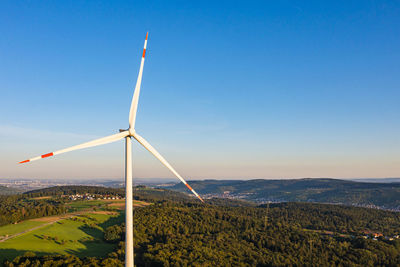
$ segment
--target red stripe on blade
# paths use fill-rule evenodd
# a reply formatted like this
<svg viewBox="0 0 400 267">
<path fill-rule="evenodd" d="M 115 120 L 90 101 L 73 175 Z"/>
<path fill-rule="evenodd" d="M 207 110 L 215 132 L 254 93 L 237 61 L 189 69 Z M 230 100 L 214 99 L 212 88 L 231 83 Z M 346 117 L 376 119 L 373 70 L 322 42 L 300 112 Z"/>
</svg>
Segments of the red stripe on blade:
<svg viewBox="0 0 400 267">
<path fill-rule="evenodd" d="M 146 49 L 145 50 L 144 48 L 142 57 L 144 58 L 145 57 Z"/>
<path fill-rule="evenodd" d="M 189 184 L 185 184 L 189 190 L 193 191 L 193 190 Z"/>
<path fill-rule="evenodd" d="M 146 34 L 146 41 L 148 38 L 148 31 Z"/>
<path fill-rule="evenodd" d="M 31 160 L 25 160 L 20 162 L 19 163 L 19 164 L 24 163 L 26 163 L 30 161 Z"/>
<path fill-rule="evenodd" d="M 45 158 L 48 157 L 53 156 L 53 152 L 47 154 L 45 154 L 41 156 L 41 158 Z"/>
</svg>

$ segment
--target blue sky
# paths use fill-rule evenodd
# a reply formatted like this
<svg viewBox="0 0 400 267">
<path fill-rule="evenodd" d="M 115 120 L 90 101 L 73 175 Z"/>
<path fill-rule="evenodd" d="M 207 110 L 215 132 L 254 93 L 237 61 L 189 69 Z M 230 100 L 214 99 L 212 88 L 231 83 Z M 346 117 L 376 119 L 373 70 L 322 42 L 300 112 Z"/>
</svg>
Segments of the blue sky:
<svg viewBox="0 0 400 267">
<path fill-rule="evenodd" d="M 400 3 L 395 1 L 4 1 L 0 5 L 0 148 L 0 178 L 119 178 L 123 176 L 123 142 L 71 153 L 21 166 L 14 164 L 21 160 L 114 133 L 128 125 L 128 113 L 139 66 L 145 33 L 150 31 L 136 129 L 152 144 L 188 179 L 223 178 L 362 177 L 400 177 Z M 173 177 L 146 150 L 134 145 L 134 177 Z"/>
</svg>

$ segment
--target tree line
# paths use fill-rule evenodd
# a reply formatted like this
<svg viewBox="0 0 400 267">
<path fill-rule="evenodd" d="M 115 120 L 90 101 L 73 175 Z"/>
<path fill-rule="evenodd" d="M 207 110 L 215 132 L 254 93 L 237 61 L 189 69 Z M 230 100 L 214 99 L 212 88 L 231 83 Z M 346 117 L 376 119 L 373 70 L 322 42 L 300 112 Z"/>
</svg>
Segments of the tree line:
<svg viewBox="0 0 400 267">
<path fill-rule="evenodd" d="M 400 262 L 400 240 L 378 240 L 364 239 L 360 235 L 364 229 L 379 231 L 387 235 L 399 230 L 399 214 L 391 212 L 334 205 L 299 203 L 286 203 L 267 206 L 248 207 L 205 205 L 188 202 L 159 201 L 146 207 L 135 209 L 134 222 L 135 262 L 137 266 L 398 266 Z M 104 240 L 118 244 L 115 251 L 103 258 L 78 258 L 72 255 L 66 256 L 35 256 L 29 255 L 16 258 L 13 262 L 6 262 L 4 266 L 18 266 L 23 263 L 27 266 L 65 266 L 70 263 L 76 266 L 124 266 L 124 224 L 109 226 L 104 233 Z M 326 234 L 315 230 L 330 229 L 333 234 Z"/>
<path fill-rule="evenodd" d="M 388 240 L 381 238 L 377 240 L 363 238 L 365 231 L 382 233 L 384 237 L 397 234 L 400 229 L 400 213 L 381 210 L 335 205 L 304 203 L 282 203 L 256 206 L 247 202 L 218 199 L 210 200 L 204 205 L 184 195 L 164 190 L 139 187 L 135 189 L 135 199 L 150 201 L 154 204 L 134 210 L 134 230 L 135 262 L 137 266 L 396 266 L 400 265 L 400 239 Z M 30 253 L 3 264 L 7 266 L 124 266 L 124 244 L 125 228 L 124 224 L 116 224 L 104 230 L 104 240 L 116 244 L 116 249 L 104 257 L 79 258 L 73 255 L 35 255 Z"/>
<path fill-rule="evenodd" d="M 23 220 L 65 213 L 66 209 L 62 200 L 58 199 L 34 199 L 28 198 L 22 195 L 14 195 L 10 196 L 0 196 L 0 226 L 19 222 Z"/>
</svg>

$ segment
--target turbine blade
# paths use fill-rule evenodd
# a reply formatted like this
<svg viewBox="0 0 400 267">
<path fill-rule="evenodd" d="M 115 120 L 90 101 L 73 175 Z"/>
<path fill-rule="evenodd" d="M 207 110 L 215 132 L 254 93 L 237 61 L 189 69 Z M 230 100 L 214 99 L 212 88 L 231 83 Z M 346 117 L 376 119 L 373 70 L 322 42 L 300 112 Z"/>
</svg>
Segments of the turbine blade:
<svg viewBox="0 0 400 267">
<path fill-rule="evenodd" d="M 147 44 L 148 35 L 147 31 L 146 38 L 144 43 L 144 47 L 141 62 L 138 76 L 136 85 L 131 104 L 129 118 L 129 124 L 130 128 L 134 129 L 138 104 L 140 92 L 143 70 L 144 63 Z"/>
<path fill-rule="evenodd" d="M 149 144 L 145 139 L 136 133 L 134 133 L 133 136 L 138 142 L 142 145 L 159 160 L 165 166 L 179 179 L 180 179 L 182 183 L 184 183 L 187 187 L 197 198 L 203 202 L 205 202 L 203 200 L 195 191 L 175 170 L 156 150 L 156 149 Z"/>
<path fill-rule="evenodd" d="M 56 155 L 72 151 L 91 147 L 105 144 L 117 141 L 129 135 L 129 131 L 123 131 L 123 132 L 105 137 L 97 139 L 77 145 L 60 150 L 53 152 L 48 153 L 43 155 L 19 162 L 20 164 L 29 162 Z"/>
</svg>

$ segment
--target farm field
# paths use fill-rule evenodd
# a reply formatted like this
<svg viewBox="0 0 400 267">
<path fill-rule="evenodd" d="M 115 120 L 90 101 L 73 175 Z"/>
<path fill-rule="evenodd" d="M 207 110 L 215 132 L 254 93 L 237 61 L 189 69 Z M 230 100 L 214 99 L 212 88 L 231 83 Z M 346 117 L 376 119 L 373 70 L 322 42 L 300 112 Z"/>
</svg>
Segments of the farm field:
<svg viewBox="0 0 400 267">
<path fill-rule="evenodd" d="M 82 201 L 74 201 L 68 204 L 67 206 L 70 212 L 75 211 L 80 211 L 84 210 L 93 209 L 103 210 L 107 208 L 108 209 L 121 209 L 123 210 L 125 206 L 125 200 L 92 200 L 86 201 L 88 200 L 84 200 Z M 134 200 L 133 202 L 133 206 L 136 207 L 140 207 L 144 206 L 149 205 L 149 203 L 142 201 Z"/>
<path fill-rule="evenodd" d="M 71 254 L 79 257 L 92 256 L 104 256 L 113 251 L 117 244 L 106 243 L 103 238 L 104 230 L 108 227 L 123 222 L 125 217 L 124 214 L 125 200 L 80 200 L 67 203 L 68 213 L 60 215 L 50 216 L 32 219 L 20 222 L 16 224 L 11 224 L 0 227 L 0 262 L 6 259 L 10 260 L 29 251 L 38 255 L 53 254 Z M 133 201 L 134 207 L 141 207 L 151 204 L 143 201 Z M 5 237 L 16 235 L 16 236 L 6 240 Z"/>
<path fill-rule="evenodd" d="M 103 231 L 109 226 L 123 221 L 124 217 L 122 213 L 114 212 L 99 211 L 97 212 L 89 212 L 85 214 L 66 219 L 62 219 L 54 223 L 5 241 L 0 243 L 0 263 L 5 259 L 12 259 L 29 251 L 33 252 L 39 255 L 44 254 L 71 254 L 82 257 L 87 256 L 105 256 L 115 248 L 115 244 L 106 243 L 103 239 Z M 24 223 L 2 227 L 3 233 L 7 230 L 11 232 L 22 231 L 41 222 L 37 220 L 35 221 L 27 221 Z M 19 226 L 15 230 L 11 226 Z M 42 223 L 46 223 L 44 219 Z"/>
<path fill-rule="evenodd" d="M 42 221 L 34 220 L 33 219 L 31 220 L 23 221 L 23 222 L 16 224 L 11 224 L 3 226 L 0 227 L 0 240 L 2 240 L 2 237 L 9 236 L 14 234 L 19 233 L 28 229 L 30 229 L 44 224 L 46 222 Z"/>
<path fill-rule="evenodd" d="M 96 208 L 94 209 L 104 209 L 107 205 L 107 203 L 103 200 L 78 200 L 80 201 L 75 201 L 71 202 L 66 205 L 68 209 L 69 212 L 75 211 L 79 211 L 84 210 Z"/>
</svg>

